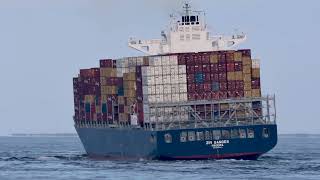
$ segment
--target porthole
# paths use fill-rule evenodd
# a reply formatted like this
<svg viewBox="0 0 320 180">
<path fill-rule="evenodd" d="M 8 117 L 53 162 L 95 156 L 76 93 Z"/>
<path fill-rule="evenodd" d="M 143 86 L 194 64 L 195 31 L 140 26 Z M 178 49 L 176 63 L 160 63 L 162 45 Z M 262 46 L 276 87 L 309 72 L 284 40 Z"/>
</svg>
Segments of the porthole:
<svg viewBox="0 0 320 180">
<path fill-rule="evenodd" d="M 263 137 L 265 138 L 269 138 L 269 129 L 267 128 L 263 128 Z"/>
<path fill-rule="evenodd" d="M 181 132 L 180 137 L 180 142 L 186 142 L 187 140 L 187 132 Z"/>
<path fill-rule="evenodd" d="M 188 134 L 188 140 L 191 141 L 195 141 L 195 132 L 193 131 L 189 131 Z"/>
<path fill-rule="evenodd" d="M 168 143 L 172 143 L 172 138 L 171 134 L 168 133 L 164 135 L 165 142 Z"/>
<path fill-rule="evenodd" d="M 248 128 L 247 130 L 248 138 L 254 138 L 254 129 L 252 128 Z"/>
</svg>

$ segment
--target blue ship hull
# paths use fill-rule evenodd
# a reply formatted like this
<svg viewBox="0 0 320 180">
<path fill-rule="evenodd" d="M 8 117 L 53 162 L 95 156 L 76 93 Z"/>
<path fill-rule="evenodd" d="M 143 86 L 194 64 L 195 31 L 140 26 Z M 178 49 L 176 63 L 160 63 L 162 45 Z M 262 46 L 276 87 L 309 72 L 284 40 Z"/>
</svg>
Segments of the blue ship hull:
<svg viewBox="0 0 320 180">
<path fill-rule="evenodd" d="M 228 127 L 181 129 L 175 130 L 155 131 L 140 129 L 101 128 L 95 127 L 76 127 L 77 132 L 89 157 L 98 158 L 133 159 L 149 159 L 172 160 L 189 160 L 212 159 L 247 159 L 254 160 L 263 154 L 271 150 L 277 143 L 277 126 L 274 124 L 270 125 L 235 126 Z M 219 137 L 213 135 L 213 131 L 219 132 L 231 132 L 231 137 L 226 138 L 222 135 Z M 232 136 L 232 131 L 238 131 L 245 130 L 245 136 Z M 189 134 L 196 134 L 193 138 L 188 135 L 185 139 L 180 137 L 182 133 Z M 253 135 L 248 133 L 249 129 L 254 132 Z M 197 136 L 197 132 L 202 132 L 202 136 Z M 210 136 L 204 136 L 206 132 L 210 132 Z"/>
</svg>

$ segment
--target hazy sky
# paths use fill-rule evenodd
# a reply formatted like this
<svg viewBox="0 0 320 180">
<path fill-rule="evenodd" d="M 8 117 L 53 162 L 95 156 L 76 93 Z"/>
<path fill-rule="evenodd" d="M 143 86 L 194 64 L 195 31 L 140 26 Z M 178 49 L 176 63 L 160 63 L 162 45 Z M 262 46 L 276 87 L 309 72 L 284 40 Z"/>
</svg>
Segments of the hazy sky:
<svg viewBox="0 0 320 180">
<path fill-rule="evenodd" d="M 166 0 L 55 0 L 0 0 L 0 101 L 0 135 L 23 132 L 34 133 L 74 132 L 72 116 L 73 110 L 72 77 L 77 75 L 79 69 L 97 66 L 100 58 L 110 58 L 139 55 L 136 51 L 127 48 L 126 41 L 131 36 L 146 38 L 157 38 L 168 23 L 169 13 L 175 10 L 179 10 L 182 1 Z M 316 0 L 295 1 L 291 0 L 255 0 L 194 0 L 192 4 L 195 8 L 207 11 L 207 24 L 216 32 L 231 33 L 235 28 L 248 33 L 248 41 L 238 48 L 252 48 L 253 57 L 261 59 L 262 71 L 262 86 L 264 94 L 276 93 L 277 99 L 278 121 L 280 133 L 320 133 L 320 120 L 318 116 L 320 112 L 320 46 L 320 1 Z"/>
</svg>

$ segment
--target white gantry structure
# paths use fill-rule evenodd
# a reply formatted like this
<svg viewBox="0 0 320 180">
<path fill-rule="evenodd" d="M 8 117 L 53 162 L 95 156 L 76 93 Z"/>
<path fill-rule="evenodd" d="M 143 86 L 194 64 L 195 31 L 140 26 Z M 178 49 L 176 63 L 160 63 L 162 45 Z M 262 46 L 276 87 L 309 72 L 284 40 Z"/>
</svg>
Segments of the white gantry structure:
<svg viewBox="0 0 320 180">
<path fill-rule="evenodd" d="M 203 52 L 210 51 L 228 50 L 232 49 L 239 44 L 246 40 L 246 36 L 244 33 L 232 35 L 231 36 L 217 35 L 211 36 L 206 24 L 205 19 L 205 13 L 201 11 L 191 11 L 190 5 L 186 3 L 182 15 L 178 16 L 172 14 L 170 24 L 168 30 L 161 32 L 161 39 L 142 40 L 138 40 L 134 38 L 130 38 L 128 45 L 132 48 L 142 52 L 148 55 L 157 55 L 173 53 Z"/>
</svg>

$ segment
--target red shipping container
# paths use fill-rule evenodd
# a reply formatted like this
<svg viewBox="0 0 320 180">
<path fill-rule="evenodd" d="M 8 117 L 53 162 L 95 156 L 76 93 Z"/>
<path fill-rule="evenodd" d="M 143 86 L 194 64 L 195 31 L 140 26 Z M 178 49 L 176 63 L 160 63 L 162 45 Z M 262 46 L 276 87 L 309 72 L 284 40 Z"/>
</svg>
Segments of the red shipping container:
<svg viewBox="0 0 320 180">
<path fill-rule="evenodd" d="M 186 70 L 187 74 L 191 74 L 195 72 L 194 66 L 188 65 L 187 66 Z"/>
<path fill-rule="evenodd" d="M 227 65 L 227 71 L 230 72 L 234 72 L 235 70 L 235 63 L 233 62 L 228 62 Z"/>
<path fill-rule="evenodd" d="M 201 56 L 201 60 L 202 64 L 209 64 L 210 62 L 210 55 L 208 54 L 204 54 Z"/>
<path fill-rule="evenodd" d="M 218 64 L 210 64 L 210 67 L 211 73 L 218 73 L 219 71 Z"/>
<path fill-rule="evenodd" d="M 219 72 L 226 72 L 227 70 L 226 63 L 218 63 L 218 68 Z"/>
<path fill-rule="evenodd" d="M 242 52 L 242 56 L 245 57 L 250 57 L 251 59 L 251 50 L 249 49 L 242 49 L 244 50 L 239 50 L 239 52 Z"/>
<path fill-rule="evenodd" d="M 210 92 L 206 92 L 205 94 L 204 92 L 204 99 L 207 100 L 211 100 L 212 99 L 211 94 Z"/>
<path fill-rule="evenodd" d="M 219 74 L 217 73 L 213 73 L 209 75 L 211 76 L 210 77 L 211 81 L 219 81 Z"/>
<path fill-rule="evenodd" d="M 211 90 L 211 84 L 209 83 L 204 83 L 204 91 L 206 92 L 210 92 Z"/>
<path fill-rule="evenodd" d="M 211 92 L 211 98 L 214 100 L 218 100 L 219 98 L 219 92 Z"/>
<path fill-rule="evenodd" d="M 234 52 L 233 51 L 231 52 L 226 53 L 226 60 L 227 62 L 231 62 L 232 61 L 233 63 L 234 59 Z"/>
<path fill-rule="evenodd" d="M 187 65 L 194 65 L 195 63 L 194 58 L 193 60 L 192 56 L 188 56 L 186 60 Z"/>
<path fill-rule="evenodd" d="M 243 91 L 244 87 L 244 82 L 242 81 L 236 81 L 236 83 L 235 87 L 236 85 L 235 89 L 239 91 L 239 90 L 242 91 Z"/>
<path fill-rule="evenodd" d="M 187 77 L 187 82 L 190 84 L 195 82 L 195 80 L 194 76 L 195 78 L 194 74 L 188 74 Z"/>
<path fill-rule="evenodd" d="M 211 82 L 211 73 L 205 73 L 204 76 L 204 82 Z"/>
<path fill-rule="evenodd" d="M 220 82 L 224 82 L 227 81 L 227 74 L 224 72 L 225 73 L 221 72 L 223 73 L 219 73 L 219 80 Z"/>
<path fill-rule="evenodd" d="M 119 106 L 119 113 L 124 113 L 124 106 L 125 105 L 121 104 Z"/>
<path fill-rule="evenodd" d="M 198 64 L 196 65 L 202 64 L 201 61 L 201 56 L 198 52 L 198 54 L 193 54 L 192 57 L 193 60 L 195 65 Z"/>
<path fill-rule="evenodd" d="M 100 61 L 100 67 L 104 68 L 108 67 L 112 68 L 113 66 L 113 61 L 110 59 L 103 59 L 101 60 Z"/>
<path fill-rule="evenodd" d="M 188 92 L 193 93 L 195 92 L 195 84 L 188 84 Z"/>
<path fill-rule="evenodd" d="M 202 93 L 197 93 L 196 96 L 196 100 L 204 100 L 204 94 Z"/>
<path fill-rule="evenodd" d="M 196 84 L 195 87 L 195 91 L 199 93 L 202 93 L 204 91 L 204 87 L 203 84 Z"/>
<path fill-rule="evenodd" d="M 228 90 L 231 90 L 232 91 L 236 89 L 236 82 L 234 81 L 228 81 Z"/>
<path fill-rule="evenodd" d="M 196 94 L 194 93 L 188 93 L 188 100 L 192 101 L 196 100 Z"/>
<path fill-rule="evenodd" d="M 226 62 L 226 58 L 225 53 L 224 51 L 220 51 L 218 57 L 219 57 L 218 61 L 220 62 L 224 62 L 222 63 Z"/>
<path fill-rule="evenodd" d="M 194 71 L 197 72 L 202 72 L 202 65 L 195 65 L 194 67 Z"/>
<path fill-rule="evenodd" d="M 208 73 L 212 72 L 211 71 L 211 67 L 210 69 L 211 66 L 208 64 L 204 64 L 203 66 L 202 64 L 202 68 L 203 72 Z"/>
<path fill-rule="evenodd" d="M 226 91 L 228 89 L 227 82 L 220 82 L 220 90 L 222 91 Z"/>
<path fill-rule="evenodd" d="M 178 65 L 186 65 L 186 60 L 185 55 L 179 55 L 178 58 Z"/>
<path fill-rule="evenodd" d="M 243 66 L 242 62 L 236 62 L 235 61 L 234 66 L 235 71 L 243 71 Z"/>
<path fill-rule="evenodd" d="M 260 89 L 261 85 L 260 84 L 260 78 L 252 78 L 252 89 Z"/>
<path fill-rule="evenodd" d="M 244 91 L 242 90 L 240 91 L 235 91 L 235 92 L 236 95 L 234 96 L 239 97 L 244 97 Z"/>
<path fill-rule="evenodd" d="M 83 78 L 99 77 L 100 77 L 100 69 L 98 68 L 92 68 L 90 69 L 81 69 L 80 72 L 80 77 Z"/>
<path fill-rule="evenodd" d="M 228 98 L 232 98 L 236 97 L 236 95 L 235 91 L 228 91 Z"/>
<path fill-rule="evenodd" d="M 219 99 L 227 99 L 228 97 L 228 92 L 226 91 L 220 91 L 219 94 Z"/>
</svg>

